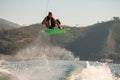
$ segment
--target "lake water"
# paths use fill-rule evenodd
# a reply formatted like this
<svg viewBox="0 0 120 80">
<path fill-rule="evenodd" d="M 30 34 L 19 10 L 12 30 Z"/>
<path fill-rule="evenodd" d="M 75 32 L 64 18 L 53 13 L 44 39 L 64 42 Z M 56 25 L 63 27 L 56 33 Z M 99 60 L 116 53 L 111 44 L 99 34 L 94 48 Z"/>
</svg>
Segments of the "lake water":
<svg viewBox="0 0 120 80">
<path fill-rule="evenodd" d="M 111 64 L 95 62 L 83 61 L 65 60 L 30 60 L 22 61 L 10 61 L 0 60 L 0 80 L 120 80 L 120 64 Z"/>
</svg>

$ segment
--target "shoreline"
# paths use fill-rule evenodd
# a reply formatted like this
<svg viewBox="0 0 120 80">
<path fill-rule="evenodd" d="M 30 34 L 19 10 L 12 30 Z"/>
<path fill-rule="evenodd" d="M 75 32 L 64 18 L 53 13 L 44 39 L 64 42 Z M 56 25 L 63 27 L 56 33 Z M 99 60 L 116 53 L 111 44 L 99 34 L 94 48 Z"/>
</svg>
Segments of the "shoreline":
<svg viewBox="0 0 120 80">
<path fill-rule="evenodd" d="M 37 59 L 42 60 L 71 60 L 69 59 L 63 59 L 51 57 L 45 57 L 41 56 L 40 58 L 40 56 L 34 57 L 26 57 L 14 55 L 6 55 L 0 54 L 0 60 L 12 61 L 16 61 L 27 60 L 33 60 Z M 85 59 L 81 59 L 76 61 L 82 61 L 80 60 L 85 61 L 97 61 L 103 63 L 107 63 L 120 64 L 120 62 L 115 60 L 112 60 L 112 61 L 108 59 L 103 59 L 105 60 L 99 59 L 100 60 L 88 59 L 90 60 Z"/>
</svg>

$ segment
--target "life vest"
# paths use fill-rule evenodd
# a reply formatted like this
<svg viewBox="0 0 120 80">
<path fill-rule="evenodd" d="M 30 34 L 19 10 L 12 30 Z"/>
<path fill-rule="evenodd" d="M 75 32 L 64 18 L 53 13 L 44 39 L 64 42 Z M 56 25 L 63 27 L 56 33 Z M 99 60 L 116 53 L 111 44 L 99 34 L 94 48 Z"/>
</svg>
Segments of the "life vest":
<svg viewBox="0 0 120 80">
<path fill-rule="evenodd" d="M 47 16 L 47 21 L 51 20 L 49 21 L 51 21 L 51 26 L 54 27 L 55 26 L 55 22 L 52 16 L 52 18 L 49 18 L 49 16 Z"/>
</svg>

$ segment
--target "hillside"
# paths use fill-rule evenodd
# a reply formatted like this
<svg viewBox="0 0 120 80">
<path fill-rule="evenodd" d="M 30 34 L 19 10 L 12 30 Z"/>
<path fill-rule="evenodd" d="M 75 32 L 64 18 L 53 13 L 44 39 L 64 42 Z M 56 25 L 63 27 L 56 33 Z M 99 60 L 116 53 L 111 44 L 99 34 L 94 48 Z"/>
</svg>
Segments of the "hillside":
<svg viewBox="0 0 120 80">
<path fill-rule="evenodd" d="M 19 28 L 21 26 L 17 24 L 7 20 L 0 18 L 0 31 L 7 30 L 16 29 L 14 28 Z"/>
<path fill-rule="evenodd" d="M 23 48 L 28 45 L 35 39 L 38 34 L 41 27 L 35 27 L 39 24 L 36 24 L 36 26 L 33 25 L 19 28 L 5 31 L 3 32 L 1 32 L 0 37 L 0 54 L 16 54 L 17 51 Z"/>
<path fill-rule="evenodd" d="M 103 45 L 107 43 L 106 41 L 108 40 L 108 36 L 110 35 L 109 29 L 110 30 L 112 24 L 111 20 L 110 22 L 100 23 L 90 26 L 86 28 L 87 32 L 86 30 L 86 35 L 83 37 L 79 37 L 67 46 L 68 49 L 72 50 L 73 53 L 75 53 L 75 56 L 79 56 L 84 59 L 84 58 L 87 59 L 85 58 L 89 59 L 93 59 L 97 58 L 97 59 L 101 57 L 101 52 L 105 54 L 103 50 L 101 49 L 104 47 L 106 47 L 106 45 Z"/>
<path fill-rule="evenodd" d="M 38 37 L 40 37 L 41 38 L 36 41 L 38 41 L 37 44 L 41 43 L 43 43 L 38 46 L 50 45 L 59 46 L 65 48 L 70 51 L 74 53 L 72 54 L 77 57 L 80 57 L 80 59 L 85 60 L 95 60 L 108 59 L 112 59 L 116 62 L 119 62 L 120 60 L 120 20 L 112 20 L 110 21 L 98 23 L 90 26 L 85 27 L 81 27 L 77 28 L 78 27 L 74 27 L 64 26 L 67 27 L 70 29 L 68 32 L 62 34 L 52 35 L 47 35 L 44 33 L 43 32 L 45 28 L 43 25 L 39 24 L 35 24 L 17 29 L 13 30 L 6 31 L 1 33 L 0 36 L 0 54 L 16 54 L 17 52 L 18 51 L 35 42 Z"/>
</svg>

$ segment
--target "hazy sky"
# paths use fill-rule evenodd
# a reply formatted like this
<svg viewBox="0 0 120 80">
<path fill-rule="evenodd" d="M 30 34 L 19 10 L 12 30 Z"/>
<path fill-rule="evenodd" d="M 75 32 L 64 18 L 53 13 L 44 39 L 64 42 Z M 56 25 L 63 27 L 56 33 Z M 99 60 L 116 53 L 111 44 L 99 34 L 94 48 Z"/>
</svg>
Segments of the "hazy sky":
<svg viewBox="0 0 120 80">
<path fill-rule="evenodd" d="M 120 0 L 0 0 L 0 18 L 6 19 L 21 25 L 27 25 L 37 23 L 41 23 L 42 19 L 46 16 L 49 11 L 53 12 L 53 14 L 55 18 L 59 18 L 61 20 L 62 24 L 74 26 L 73 25 L 79 24 L 80 26 L 84 26 L 93 24 L 97 22 L 98 21 L 104 21 L 109 20 L 113 17 L 116 16 L 120 17 Z M 49 1 L 48 9 L 47 7 L 47 1 Z"/>
</svg>

